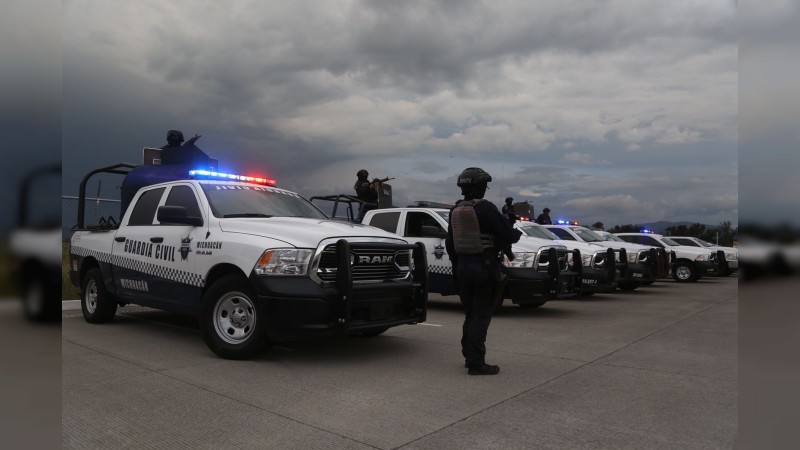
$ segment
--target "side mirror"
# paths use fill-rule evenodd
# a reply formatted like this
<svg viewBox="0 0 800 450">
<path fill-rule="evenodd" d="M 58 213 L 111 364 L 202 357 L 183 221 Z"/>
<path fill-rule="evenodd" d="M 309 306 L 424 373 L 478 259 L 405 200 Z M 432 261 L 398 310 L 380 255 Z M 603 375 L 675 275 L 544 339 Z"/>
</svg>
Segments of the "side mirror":
<svg viewBox="0 0 800 450">
<path fill-rule="evenodd" d="M 434 226 L 427 225 L 429 226 L 421 226 L 420 233 L 421 237 L 439 238 L 442 239 L 446 238 L 447 233 L 438 227 Z"/>
<path fill-rule="evenodd" d="M 203 219 L 200 217 L 188 217 L 186 208 L 181 206 L 160 206 L 157 211 L 157 220 L 162 224 L 181 224 L 195 226 L 203 226 Z"/>
</svg>

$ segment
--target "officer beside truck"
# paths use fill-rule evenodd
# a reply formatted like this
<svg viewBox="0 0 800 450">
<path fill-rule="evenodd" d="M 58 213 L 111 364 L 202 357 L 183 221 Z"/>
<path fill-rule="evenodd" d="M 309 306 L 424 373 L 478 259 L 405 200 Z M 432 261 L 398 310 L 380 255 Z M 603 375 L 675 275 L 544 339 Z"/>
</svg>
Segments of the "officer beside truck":
<svg viewBox="0 0 800 450">
<path fill-rule="evenodd" d="M 465 311 L 461 344 L 466 366 L 470 375 L 494 375 L 499 373 L 499 366 L 487 364 L 485 360 L 486 349 L 485 342 L 494 307 L 495 288 L 502 282 L 502 265 L 498 256 L 500 250 L 518 241 L 521 235 L 520 231 L 513 229 L 494 204 L 484 199 L 487 185 L 493 178 L 481 168 L 471 167 L 464 170 L 458 177 L 457 185 L 461 188 L 464 199 L 459 201 L 451 211 L 445 246 L 453 268 L 460 299 Z"/>
</svg>

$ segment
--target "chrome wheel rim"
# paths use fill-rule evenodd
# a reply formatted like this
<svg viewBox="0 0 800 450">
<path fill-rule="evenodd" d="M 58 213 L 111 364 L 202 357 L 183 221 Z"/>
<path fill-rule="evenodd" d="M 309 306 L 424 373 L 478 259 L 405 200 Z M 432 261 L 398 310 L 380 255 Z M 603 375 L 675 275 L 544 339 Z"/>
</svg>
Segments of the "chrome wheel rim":
<svg viewBox="0 0 800 450">
<path fill-rule="evenodd" d="M 688 267 L 684 266 L 679 266 L 676 270 L 676 275 L 679 279 L 684 280 L 688 280 L 691 276 L 691 271 Z"/>
<path fill-rule="evenodd" d="M 241 344 L 248 340 L 252 335 L 256 324 L 256 312 L 254 304 L 245 294 L 238 292 L 229 292 L 218 300 L 215 306 L 213 314 L 213 320 L 216 333 L 222 340 L 230 344 Z"/>
<path fill-rule="evenodd" d="M 87 284 L 84 295 L 84 301 L 86 309 L 89 314 L 93 314 L 96 310 L 97 306 L 98 290 L 97 286 L 96 281 L 92 279 Z"/>
</svg>

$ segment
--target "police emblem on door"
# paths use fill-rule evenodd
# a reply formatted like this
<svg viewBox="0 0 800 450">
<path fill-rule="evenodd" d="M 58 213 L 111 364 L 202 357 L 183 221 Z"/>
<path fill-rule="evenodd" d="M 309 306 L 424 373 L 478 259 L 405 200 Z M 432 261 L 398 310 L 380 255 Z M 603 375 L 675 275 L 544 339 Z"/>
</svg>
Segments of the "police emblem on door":
<svg viewBox="0 0 800 450">
<path fill-rule="evenodd" d="M 190 243 L 191 243 L 192 238 L 191 238 L 187 236 L 187 237 L 181 239 L 181 245 L 180 249 L 181 259 L 183 260 L 187 260 L 188 256 L 188 255 L 191 251 Z"/>
</svg>

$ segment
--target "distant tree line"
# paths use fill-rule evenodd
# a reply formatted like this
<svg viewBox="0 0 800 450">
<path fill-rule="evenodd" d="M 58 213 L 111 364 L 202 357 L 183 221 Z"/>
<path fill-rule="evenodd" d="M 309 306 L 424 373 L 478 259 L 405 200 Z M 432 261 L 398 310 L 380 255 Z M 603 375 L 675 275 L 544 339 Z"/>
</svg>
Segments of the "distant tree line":
<svg viewBox="0 0 800 450">
<path fill-rule="evenodd" d="M 680 225 L 668 227 L 661 233 L 665 236 L 687 236 L 699 238 L 711 243 L 717 243 L 722 246 L 731 246 L 739 230 L 733 229 L 730 221 L 723 221 L 716 227 L 709 227 L 700 223 L 696 223 L 689 225 Z M 643 226 L 631 224 L 625 224 L 623 225 L 616 225 L 608 230 L 612 233 L 641 232 Z"/>
</svg>

